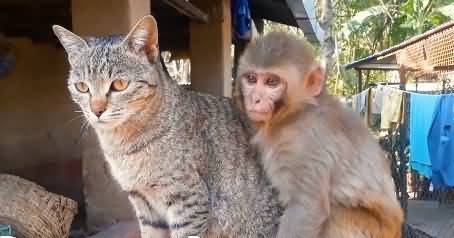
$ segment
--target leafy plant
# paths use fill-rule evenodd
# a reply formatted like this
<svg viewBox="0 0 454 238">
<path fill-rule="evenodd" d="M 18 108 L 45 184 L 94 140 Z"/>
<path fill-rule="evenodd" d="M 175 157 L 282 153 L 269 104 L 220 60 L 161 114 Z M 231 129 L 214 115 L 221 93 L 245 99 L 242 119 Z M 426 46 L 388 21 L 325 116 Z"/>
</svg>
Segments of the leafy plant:
<svg viewBox="0 0 454 238">
<path fill-rule="evenodd" d="M 397 44 L 413 36 L 420 34 L 449 20 L 454 19 L 454 3 L 450 0 L 345 0 L 347 1 L 336 0 L 334 9 L 336 14 L 335 26 L 336 44 L 338 50 L 336 54 L 336 62 L 339 70 L 331 76 L 329 85 L 334 93 L 339 94 L 346 95 L 354 93 L 357 82 L 357 77 L 353 71 L 345 72 L 341 66 L 385 49 Z M 364 71 L 365 82 L 369 82 L 386 81 L 386 73 L 377 71 Z M 339 79 L 342 83 L 338 83 Z"/>
</svg>

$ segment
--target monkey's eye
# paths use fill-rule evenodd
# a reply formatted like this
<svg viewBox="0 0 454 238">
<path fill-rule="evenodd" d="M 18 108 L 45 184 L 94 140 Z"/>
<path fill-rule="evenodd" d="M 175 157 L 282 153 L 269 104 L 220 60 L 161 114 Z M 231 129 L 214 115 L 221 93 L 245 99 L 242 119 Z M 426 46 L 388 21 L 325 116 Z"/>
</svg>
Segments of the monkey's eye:
<svg viewBox="0 0 454 238">
<path fill-rule="evenodd" d="M 248 74 L 246 75 L 246 79 L 249 84 L 255 84 L 257 82 L 257 78 L 255 74 L 249 73 L 251 74 Z"/>
<path fill-rule="evenodd" d="M 274 87 L 278 86 L 280 83 L 280 78 L 273 76 L 269 78 L 268 78 L 265 83 L 266 83 L 266 85 Z"/>
<path fill-rule="evenodd" d="M 82 82 L 78 82 L 74 84 L 75 88 L 80 92 L 82 93 L 86 93 L 90 90 L 89 89 L 88 85 Z"/>
<path fill-rule="evenodd" d="M 126 89 L 128 87 L 129 83 L 128 81 L 121 79 L 116 79 L 118 80 L 114 80 L 111 85 L 111 90 L 114 91 L 122 91 Z"/>
</svg>

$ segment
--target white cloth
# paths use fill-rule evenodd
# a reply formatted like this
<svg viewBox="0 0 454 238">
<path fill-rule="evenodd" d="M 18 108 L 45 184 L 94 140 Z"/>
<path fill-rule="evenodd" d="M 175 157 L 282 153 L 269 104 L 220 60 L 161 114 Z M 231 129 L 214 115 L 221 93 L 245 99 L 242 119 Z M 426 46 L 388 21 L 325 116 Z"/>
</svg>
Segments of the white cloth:
<svg viewBox="0 0 454 238">
<path fill-rule="evenodd" d="M 373 114 L 381 114 L 383 106 L 383 101 L 384 87 L 380 85 L 379 84 L 376 88 L 372 88 L 371 91 L 371 95 L 370 100 L 371 98 L 370 105 L 370 113 Z"/>
<path fill-rule="evenodd" d="M 399 123 L 402 118 L 402 111 L 403 93 L 402 91 L 394 89 L 387 87 L 385 87 L 383 91 L 383 105 L 381 113 L 381 129 L 389 129 L 393 123 Z"/>
<path fill-rule="evenodd" d="M 363 113 L 367 111 L 367 103 L 369 95 L 369 89 L 367 89 L 358 94 L 353 95 L 352 98 L 353 110 L 358 113 Z"/>
</svg>

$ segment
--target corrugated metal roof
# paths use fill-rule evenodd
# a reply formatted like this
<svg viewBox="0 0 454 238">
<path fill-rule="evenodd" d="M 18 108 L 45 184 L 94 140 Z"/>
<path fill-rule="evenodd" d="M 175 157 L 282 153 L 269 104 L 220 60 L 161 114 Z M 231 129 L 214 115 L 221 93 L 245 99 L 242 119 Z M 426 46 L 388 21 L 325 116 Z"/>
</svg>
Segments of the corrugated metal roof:
<svg viewBox="0 0 454 238">
<path fill-rule="evenodd" d="M 387 57 L 394 57 L 393 53 L 395 53 L 399 50 L 416 43 L 429 37 L 437 33 L 454 26 L 454 20 L 443 24 L 433 29 L 419 35 L 410 38 L 394 46 L 361 59 L 355 61 L 351 63 L 344 65 L 345 69 L 361 68 L 363 65 L 367 64 L 370 66 L 366 69 L 374 69 L 372 65 L 376 64 L 378 69 L 384 65 L 380 60 Z M 394 62 L 390 62 L 389 69 L 397 69 L 397 64 L 394 59 Z"/>
</svg>

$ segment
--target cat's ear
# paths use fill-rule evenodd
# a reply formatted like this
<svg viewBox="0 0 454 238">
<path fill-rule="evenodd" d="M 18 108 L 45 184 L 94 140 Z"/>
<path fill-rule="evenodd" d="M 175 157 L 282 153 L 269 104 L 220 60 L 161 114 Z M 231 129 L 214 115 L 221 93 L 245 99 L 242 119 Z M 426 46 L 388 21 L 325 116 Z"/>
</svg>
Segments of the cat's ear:
<svg viewBox="0 0 454 238">
<path fill-rule="evenodd" d="M 73 60 L 74 56 L 78 55 L 82 52 L 86 51 L 88 49 L 88 45 L 87 42 L 80 37 L 65 28 L 58 25 L 53 25 L 52 28 L 55 34 L 58 38 L 60 42 L 65 49 L 68 55 L 68 59 L 72 64 L 72 58 Z"/>
<path fill-rule="evenodd" d="M 150 60 L 154 62 L 158 60 L 159 53 L 158 44 L 158 29 L 156 21 L 154 17 L 149 14 L 138 21 L 136 24 L 124 39 L 123 43 L 129 47 L 133 50 L 137 52 L 145 52 Z"/>
</svg>

